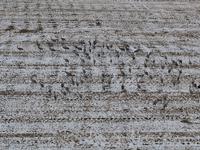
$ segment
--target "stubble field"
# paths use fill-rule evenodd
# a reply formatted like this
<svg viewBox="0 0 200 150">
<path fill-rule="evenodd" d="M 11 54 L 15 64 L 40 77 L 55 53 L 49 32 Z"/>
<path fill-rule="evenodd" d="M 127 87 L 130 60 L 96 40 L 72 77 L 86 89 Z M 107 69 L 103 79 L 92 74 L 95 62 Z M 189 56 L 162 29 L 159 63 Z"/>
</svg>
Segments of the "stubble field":
<svg viewBox="0 0 200 150">
<path fill-rule="evenodd" d="M 126 0 L 116 1 L 112 0 L 108 1 L 89 0 L 67 1 L 62 0 L 56 1 L 42 0 L 38 2 L 31 0 L 1 0 L 0 5 L 0 129 L 0 149 L 107 149 L 200 149 L 200 120 L 199 116 L 200 84 L 199 72 L 200 64 L 200 3 L 196 1 L 136 1 Z"/>
</svg>

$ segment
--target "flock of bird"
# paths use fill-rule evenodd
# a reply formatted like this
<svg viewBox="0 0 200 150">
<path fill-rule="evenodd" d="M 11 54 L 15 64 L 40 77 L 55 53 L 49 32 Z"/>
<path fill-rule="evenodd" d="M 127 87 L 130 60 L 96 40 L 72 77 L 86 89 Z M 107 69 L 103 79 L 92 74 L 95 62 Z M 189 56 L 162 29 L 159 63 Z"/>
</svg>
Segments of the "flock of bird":
<svg viewBox="0 0 200 150">
<path fill-rule="evenodd" d="M 46 44 L 50 52 L 60 51 L 55 48 L 55 45 L 60 42 L 62 50 L 66 53 L 72 52 L 77 59 L 80 58 L 82 65 L 87 61 L 85 60 L 90 60 L 95 66 L 97 59 L 101 56 L 106 54 L 102 49 L 110 51 L 115 53 L 114 57 L 118 58 L 118 62 L 122 52 L 124 52 L 129 57 L 131 57 L 131 61 L 133 61 L 135 65 L 137 62 L 137 56 L 141 55 L 141 54 L 145 57 L 143 66 L 144 74 L 141 76 L 143 77 L 147 76 L 150 81 L 156 77 L 146 68 L 159 68 L 163 71 L 167 67 L 168 73 L 172 78 L 171 82 L 173 86 L 178 85 L 181 81 L 182 70 L 180 66 L 184 63 L 181 59 L 176 60 L 172 59 L 169 62 L 168 55 L 161 53 L 160 56 L 164 59 L 160 62 L 156 62 L 153 50 L 147 53 L 146 54 L 140 46 L 135 49 L 124 41 L 119 47 L 114 44 L 102 44 L 96 39 L 92 41 L 87 41 L 81 40 L 77 42 L 69 43 L 65 38 L 61 37 L 60 39 L 51 39 L 51 41 L 47 41 Z M 78 80 L 73 73 L 74 72 L 64 71 L 67 77 L 71 77 L 71 84 L 75 85 L 78 87 L 83 83 L 87 81 L 83 80 L 89 78 L 87 71 L 83 68 L 82 73 L 84 78 Z M 115 81 L 113 81 L 114 74 L 108 75 L 105 72 L 101 74 L 101 78 L 102 90 L 105 91 L 111 87 L 111 83 Z M 120 75 L 123 79 L 123 83 L 121 85 L 121 92 L 127 92 L 127 88 L 125 85 L 125 79 L 127 75 L 133 71 L 130 66 L 128 70 L 128 74 L 124 69 L 126 64 L 123 60 L 120 64 L 119 71 L 120 69 Z M 162 100 L 155 100 L 152 105 L 156 105 L 159 101 L 163 101 L 163 105 L 162 110 L 166 108 L 169 102 L 168 95 L 164 93 Z M 66 95 L 70 92 L 70 89 L 63 81 L 60 86 L 62 95 Z M 189 93 L 194 95 L 194 88 L 200 88 L 200 85 L 196 84 L 193 78 L 189 87 Z M 140 78 L 137 77 L 136 83 L 137 91 L 143 91 L 142 83 L 140 85 Z M 37 48 L 41 51 L 45 49 L 39 41 L 36 41 Z M 160 84 L 165 85 L 166 78 L 162 75 L 160 75 Z M 35 84 L 37 83 L 37 79 L 34 74 L 31 78 L 32 83 Z M 66 64 L 70 64 L 70 58 L 63 58 Z M 173 70 L 178 71 L 178 76 L 172 74 Z M 191 67 L 192 63 L 190 59 L 187 65 Z M 54 98 L 56 101 L 57 96 L 54 91 Z M 84 97 L 78 92 L 78 94 L 81 99 Z M 23 48 L 17 46 L 18 50 L 23 50 Z M 96 50 L 97 47 L 101 49 L 100 52 Z M 92 53 L 96 55 L 97 53 L 97 57 L 93 57 Z M 53 90 L 49 89 L 49 93 L 51 94 Z M 110 57 L 110 63 L 114 62 Z M 44 84 L 40 83 L 41 87 L 44 87 Z M 80 57 L 80 55 L 83 56 L 85 57 Z M 169 84 L 168 82 L 167 80 L 167 84 Z M 75 81 L 74 78 L 75 77 Z"/>
</svg>

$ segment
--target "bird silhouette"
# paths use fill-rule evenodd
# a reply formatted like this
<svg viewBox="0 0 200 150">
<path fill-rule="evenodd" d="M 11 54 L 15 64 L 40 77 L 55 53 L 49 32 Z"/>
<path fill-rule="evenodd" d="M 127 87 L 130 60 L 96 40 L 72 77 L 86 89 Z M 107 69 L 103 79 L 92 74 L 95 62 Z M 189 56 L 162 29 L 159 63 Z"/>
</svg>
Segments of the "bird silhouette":
<svg viewBox="0 0 200 150">
<path fill-rule="evenodd" d="M 140 89 L 141 87 L 137 81 L 137 88 Z"/>
<path fill-rule="evenodd" d="M 182 64 L 182 60 L 178 59 L 179 63 Z"/>
<path fill-rule="evenodd" d="M 82 50 L 82 48 L 75 45 L 74 46 L 75 48 L 79 50 Z"/>
<path fill-rule="evenodd" d="M 54 42 L 57 42 L 57 39 L 52 39 L 52 38 L 50 39 Z"/>
<path fill-rule="evenodd" d="M 138 49 L 133 52 L 136 53 L 142 51 L 142 49 L 138 48 Z"/>
<path fill-rule="evenodd" d="M 31 82 L 36 84 L 38 82 L 34 79 L 36 76 L 37 75 L 32 75 L 31 78 Z"/>
<path fill-rule="evenodd" d="M 109 86 L 111 84 L 111 80 L 112 80 L 111 78 L 108 82 Z"/>
<path fill-rule="evenodd" d="M 106 48 L 109 49 L 110 49 L 108 45 L 109 44 L 106 44 Z"/>
<path fill-rule="evenodd" d="M 79 96 L 82 100 L 82 96 L 79 92 Z"/>
<path fill-rule="evenodd" d="M 103 85 L 102 87 L 105 92 L 105 86 Z"/>
<path fill-rule="evenodd" d="M 144 71 L 145 75 L 149 76 L 148 75 L 148 72 L 146 71 Z"/>
<path fill-rule="evenodd" d="M 17 46 L 18 50 L 23 50 L 23 48 Z"/>
<path fill-rule="evenodd" d="M 152 51 L 147 54 L 147 58 L 149 58 L 152 53 Z"/>
<path fill-rule="evenodd" d="M 134 61 L 135 59 L 135 55 L 133 53 L 132 58 Z"/>
<path fill-rule="evenodd" d="M 63 88 L 64 87 L 64 83 L 61 83 L 61 87 Z"/>
<path fill-rule="evenodd" d="M 144 67 L 147 68 L 147 64 L 145 60 L 144 65 Z"/>
<path fill-rule="evenodd" d="M 62 94 L 66 96 L 67 95 L 66 91 L 62 91 Z"/>
<path fill-rule="evenodd" d="M 125 76 L 126 75 L 122 70 L 121 72 L 121 76 Z"/>
<path fill-rule="evenodd" d="M 161 76 L 161 83 L 163 83 L 163 78 Z"/>
<path fill-rule="evenodd" d="M 104 79 L 103 77 L 101 80 L 103 85 Z"/>
<path fill-rule="evenodd" d="M 155 105 L 161 100 L 158 99 L 154 101 L 153 104 L 154 105 Z"/>
<path fill-rule="evenodd" d="M 55 92 L 54 94 L 54 100 L 58 99 L 57 98 L 57 96 Z"/>
<path fill-rule="evenodd" d="M 53 47 L 55 45 L 51 42 L 47 41 L 48 48 L 49 47 Z"/>
<path fill-rule="evenodd" d="M 79 57 L 79 55 L 74 49 L 73 53 L 74 51 L 75 55 Z"/>
<path fill-rule="evenodd" d="M 75 82 L 73 78 L 71 79 L 73 86 L 75 83 Z"/>
<path fill-rule="evenodd" d="M 116 49 L 115 53 L 116 51 L 116 56 L 119 58 L 120 55 L 118 51 Z"/>
<path fill-rule="evenodd" d="M 125 89 L 125 88 L 123 84 L 121 86 L 122 91 L 123 90 Z"/>
<path fill-rule="evenodd" d="M 119 48 L 121 51 L 125 51 L 127 49 L 123 48 L 125 47 L 119 46 Z"/>
<path fill-rule="evenodd" d="M 39 48 L 41 46 L 39 42 L 37 41 L 36 40 L 36 44 Z"/>
<path fill-rule="evenodd" d="M 103 72 L 102 75 L 103 79 L 105 76 L 105 74 Z"/>
<path fill-rule="evenodd" d="M 166 101 L 168 97 L 168 95 L 166 93 L 164 96 L 164 100 Z"/>
<path fill-rule="evenodd" d="M 65 87 L 65 89 L 68 93 L 69 92 L 69 88 L 67 87 Z"/>
<path fill-rule="evenodd" d="M 69 47 L 65 45 L 61 46 L 64 48 L 62 49 L 69 50 Z"/>
<path fill-rule="evenodd" d="M 175 87 L 176 84 L 176 80 L 173 78 L 172 82 Z"/>
<path fill-rule="evenodd" d="M 39 50 L 43 50 L 43 49 L 38 41 L 36 41 L 37 46 Z"/>
<path fill-rule="evenodd" d="M 65 73 L 69 76 L 73 76 L 72 73 L 65 71 Z"/>
<path fill-rule="evenodd" d="M 155 65 L 155 59 L 153 59 L 153 65 Z"/>
<path fill-rule="evenodd" d="M 96 39 L 93 41 L 93 45 L 96 45 L 97 44 L 97 40 Z"/>
<path fill-rule="evenodd" d="M 37 81 L 35 79 L 31 78 L 32 83 L 35 83 L 36 85 Z"/>
<path fill-rule="evenodd" d="M 76 79 L 76 85 L 79 86 L 79 83 Z"/>
<path fill-rule="evenodd" d="M 78 42 L 81 44 L 85 44 L 86 43 L 82 40 Z"/>
<path fill-rule="evenodd" d="M 170 101 L 166 102 L 163 104 L 163 108 L 162 108 L 164 111 L 167 106 L 169 102 Z"/>
<path fill-rule="evenodd" d="M 86 44 L 84 47 L 83 53 L 86 53 Z"/>
<path fill-rule="evenodd" d="M 85 57 L 88 59 L 91 59 L 91 56 L 90 58 L 89 53 L 85 53 Z"/>
<path fill-rule="evenodd" d="M 44 85 L 43 82 L 42 84 L 41 82 L 40 85 L 43 89 Z"/>
<path fill-rule="evenodd" d="M 50 47 L 49 46 L 49 50 L 54 51 L 56 51 L 54 48 Z"/>
<path fill-rule="evenodd" d="M 61 37 L 61 40 L 64 41 L 67 39 Z"/>
<path fill-rule="evenodd" d="M 86 61 L 82 58 L 80 58 L 82 64 L 86 63 L 84 62 Z"/>
<path fill-rule="evenodd" d="M 193 94 L 193 89 L 192 91 L 191 87 L 190 85 L 189 90 L 190 94 Z"/>
<path fill-rule="evenodd" d="M 171 72 L 171 68 L 169 68 L 168 71 L 169 74 Z"/>
<path fill-rule="evenodd" d="M 64 59 L 66 63 L 67 62 L 68 64 L 69 60 L 68 59 Z"/>
<path fill-rule="evenodd" d="M 83 71 L 84 75 L 86 72 L 84 68 Z"/>
<path fill-rule="evenodd" d="M 88 41 L 90 46 L 92 45 L 90 41 Z"/>
<path fill-rule="evenodd" d="M 178 64 L 175 60 L 174 60 L 172 60 L 172 64 L 176 66 L 177 68 Z"/>
<path fill-rule="evenodd" d="M 39 50 L 43 50 L 43 48 L 39 46 L 38 47 Z"/>
<path fill-rule="evenodd" d="M 182 70 L 179 70 L 179 75 L 182 74 Z"/>
<path fill-rule="evenodd" d="M 189 60 L 189 65 L 192 65 L 192 63 L 190 59 Z"/>
<path fill-rule="evenodd" d="M 165 68 L 164 64 L 161 63 L 161 68 L 164 69 Z"/>
</svg>

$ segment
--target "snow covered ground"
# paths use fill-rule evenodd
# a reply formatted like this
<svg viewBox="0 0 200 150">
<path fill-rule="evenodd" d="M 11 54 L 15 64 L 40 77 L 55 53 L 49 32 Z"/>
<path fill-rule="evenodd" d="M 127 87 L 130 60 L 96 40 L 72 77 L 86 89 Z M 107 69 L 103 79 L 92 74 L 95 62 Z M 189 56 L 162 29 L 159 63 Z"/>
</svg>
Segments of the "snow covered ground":
<svg viewBox="0 0 200 150">
<path fill-rule="evenodd" d="M 108 1 L 100 0 L 57 1 L 43 0 L 39 2 L 32 0 L 27 1 L 23 0 L 1 0 L 0 5 L 0 88 L 0 149 L 107 149 L 200 149 L 200 109 L 199 105 L 200 95 L 200 64 L 200 3 L 196 1 L 152 1 L 112 0 Z"/>
</svg>

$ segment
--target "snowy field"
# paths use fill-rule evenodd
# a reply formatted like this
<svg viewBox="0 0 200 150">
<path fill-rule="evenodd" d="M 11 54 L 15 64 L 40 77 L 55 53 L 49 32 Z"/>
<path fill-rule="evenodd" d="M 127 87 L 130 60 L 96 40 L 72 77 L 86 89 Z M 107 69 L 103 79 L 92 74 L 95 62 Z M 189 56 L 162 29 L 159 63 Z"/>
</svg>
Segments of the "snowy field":
<svg viewBox="0 0 200 150">
<path fill-rule="evenodd" d="M 144 1 L 122 0 L 80 0 L 76 1 L 68 0 L 42 0 L 38 1 L 32 0 L 0 0 L 0 119 L 0 150 L 31 149 L 71 149 L 75 150 L 84 149 L 120 149 L 146 150 L 155 149 L 189 149 L 200 149 L 200 42 L 200 1 Z"/>
</svg>

